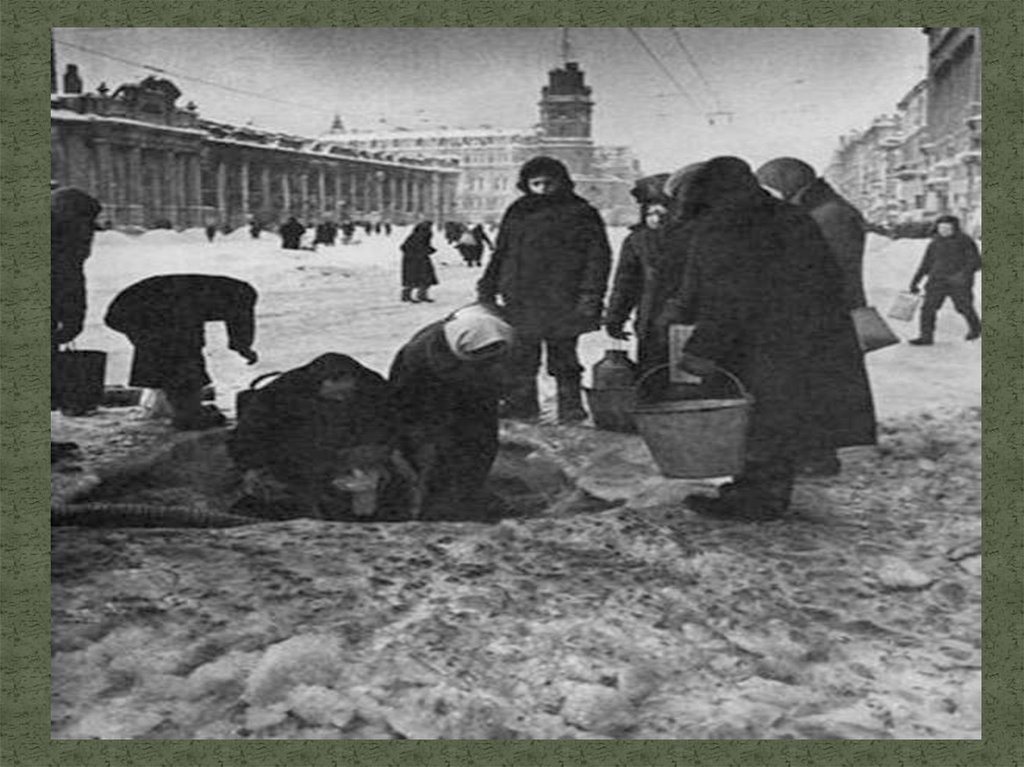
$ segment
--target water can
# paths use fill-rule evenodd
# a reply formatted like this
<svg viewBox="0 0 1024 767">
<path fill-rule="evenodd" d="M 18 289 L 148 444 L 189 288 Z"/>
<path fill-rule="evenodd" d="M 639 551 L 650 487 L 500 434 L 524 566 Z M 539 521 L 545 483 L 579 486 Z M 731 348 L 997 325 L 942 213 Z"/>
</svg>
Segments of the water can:
<svg viewBox="0 0 1024 767">
<path fill-rule="evenodd" d="M 592 388 L 583 390 L 596 428 L 604 430 L 631 433 L 636 431 L 631 413 L 636 401 L 635 384 L 637 367 L 624 350 L 611 349 L 606 351 L 605 356 L 592 367 Z"/>
<path fill-rule="evenodd" d="M 908 322 L 912 320 L 922 300 L 920 295 L 907 292 L 900 292 L 895 297 L 893 303 L 888 312 L 888 317 L 898 320 Z"/>
<path fill-rule="evenodd" d="M 642 402 L 643 387 L 649 375 L 667 366 L 661 365 L 643 375 L 637 385 L 638 405 L 631 411 L 638 430 L 663 475 L 672 478 L 698 479 L 736 475 L 743 469 L 749 412 L 753 399 L 738 378 L 728 371 L 719 368 L 739 391 L 736 398 L 694 399 Z"/>
</svg>

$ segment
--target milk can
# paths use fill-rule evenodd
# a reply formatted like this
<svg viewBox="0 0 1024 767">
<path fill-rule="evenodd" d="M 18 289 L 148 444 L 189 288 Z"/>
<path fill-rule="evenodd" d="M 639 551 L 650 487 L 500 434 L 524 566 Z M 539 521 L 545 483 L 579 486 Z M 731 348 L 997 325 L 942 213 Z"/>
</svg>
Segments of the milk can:
<svg viewBox="0 0 1024 767">
<path fill-rule="evenodd" d="M 635 432 L 635 427 L 631 411 L 635 404 L 635 386 L 637 367 L 624 350 L 610 349 L 605 351 L 605 356 L 593 366 L 591 372 L 592 388 L 585 390 L 595 426 L 599 429 L 623 432 Z"/>
</svg>

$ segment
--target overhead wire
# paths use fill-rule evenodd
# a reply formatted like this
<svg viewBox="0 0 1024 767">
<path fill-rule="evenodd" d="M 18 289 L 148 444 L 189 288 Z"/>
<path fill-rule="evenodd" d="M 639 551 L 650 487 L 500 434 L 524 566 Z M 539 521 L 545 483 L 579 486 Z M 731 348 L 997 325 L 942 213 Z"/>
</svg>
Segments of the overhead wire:
<svg viewBox="0 0 1024 767">
<path fill-rule="evenodd" d="M 626 27 L 627 31 L 632 35 L 659 69 L 666 75 L 680 93 L 685 96 L 695 110 L 700 110 L 700 106 L 696 103 L 694 99 L 657 55 L 651 49 L 635 29 L 631 27 Z"/>
</svg>

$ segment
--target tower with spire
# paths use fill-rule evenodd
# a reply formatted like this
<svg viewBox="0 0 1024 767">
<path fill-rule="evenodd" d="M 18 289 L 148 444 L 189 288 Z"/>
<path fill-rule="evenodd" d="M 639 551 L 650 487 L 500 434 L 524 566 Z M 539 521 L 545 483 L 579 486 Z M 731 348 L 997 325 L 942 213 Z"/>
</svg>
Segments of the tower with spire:
<svg viewBox="0 0 1024 767">
<path fill-rule="evenodd" d="M 562 66 L 549 71 L 549 83 L 542 88 L 541 99 L 539 103 L 541 144 L 544 152 L 565 161 L 575 174 L 589 174 L 593 148 L 591 133 L 592 114 L 594 103 L 591 97 L 591 88 L 585 84 L 583 72 L 573 57 L 568 28 L 564 28 L 561 41 Z"/>
</svg>

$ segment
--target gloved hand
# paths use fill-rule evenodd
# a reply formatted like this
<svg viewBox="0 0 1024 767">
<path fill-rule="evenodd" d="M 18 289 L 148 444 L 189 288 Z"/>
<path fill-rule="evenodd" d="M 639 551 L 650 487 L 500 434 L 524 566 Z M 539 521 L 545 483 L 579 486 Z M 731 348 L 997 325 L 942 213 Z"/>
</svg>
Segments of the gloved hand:
<svg viewBox="0 0 1024 767">
<path fill-rule="evenodd" d="M 623 325 L 620 323 L 608 323 L 605 327 L 607 335 L 614 339 L 625 341 L 631 337 L 631 334 L 623 329 Z"/>
<path fill-rule="evenodd" d="M 919 287 L 915 285 L 911 285 L 909 289 L 909 292 L 916 295 L 920 293 L 920 289 Z"/>
<path fill-rule="evenodd" d="M 685 371 L 698 376 L 707 376 L 712 374 L 718 368 L 713 361 L 699 356 L 684 352 L 680 359 L 680 367 Z"/>
</svg>

